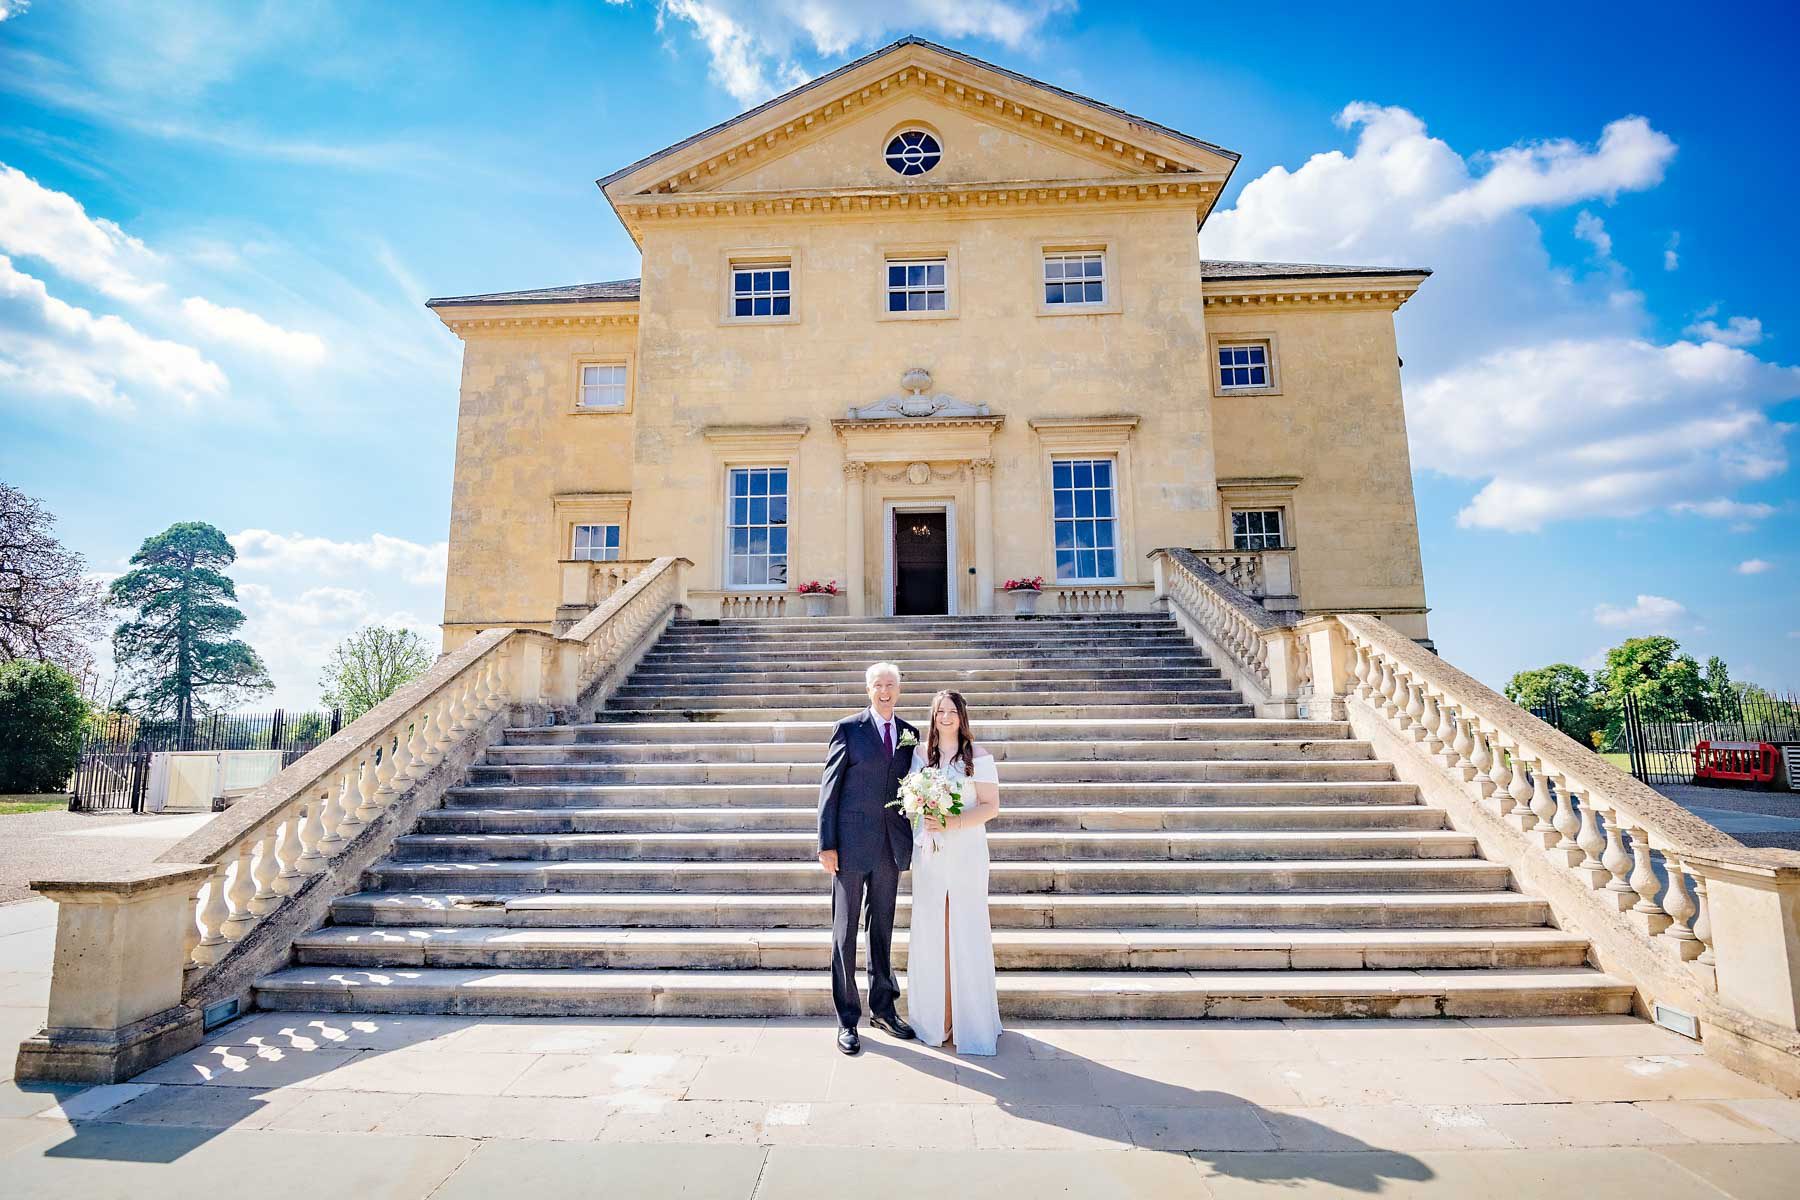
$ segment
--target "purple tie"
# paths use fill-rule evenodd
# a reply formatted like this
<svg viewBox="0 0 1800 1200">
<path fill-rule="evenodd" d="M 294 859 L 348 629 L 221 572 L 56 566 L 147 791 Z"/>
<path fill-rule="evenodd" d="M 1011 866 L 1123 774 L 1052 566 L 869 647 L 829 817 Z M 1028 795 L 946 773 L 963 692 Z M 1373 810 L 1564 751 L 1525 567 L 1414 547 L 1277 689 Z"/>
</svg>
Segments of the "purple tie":
<svg viewBox="0 0 1800 1200">
<path fill-rule="evenodd" d="M 887 753 L 890 758 L 894 755 L 894 749 L 892 737 L 892 725 L 888 722 L 884 721 L 882 724 L 884 745 Z"/>
</svg>

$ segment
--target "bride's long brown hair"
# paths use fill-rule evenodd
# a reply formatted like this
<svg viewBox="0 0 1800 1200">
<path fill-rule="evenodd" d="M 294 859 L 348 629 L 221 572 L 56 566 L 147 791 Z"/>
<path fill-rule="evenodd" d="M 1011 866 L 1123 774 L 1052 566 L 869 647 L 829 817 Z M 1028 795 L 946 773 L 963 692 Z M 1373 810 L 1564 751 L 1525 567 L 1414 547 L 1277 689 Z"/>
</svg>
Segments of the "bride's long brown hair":
<svg viewBox="0 0 1800 1200">
<path fill-rule="evenodd" d="M 952 703 L 959 717 L 956 758 L 962 760 L 965 776 L 974 777 L 974 747 L 966 703 L 959 692 L 947 689 L 938 691 L 934 696 L 928 711 L 930 715 L 926 761 L 928 767 L 940 767 L 936 719 L 939 701 L 947 697 Z"/>
</svg>

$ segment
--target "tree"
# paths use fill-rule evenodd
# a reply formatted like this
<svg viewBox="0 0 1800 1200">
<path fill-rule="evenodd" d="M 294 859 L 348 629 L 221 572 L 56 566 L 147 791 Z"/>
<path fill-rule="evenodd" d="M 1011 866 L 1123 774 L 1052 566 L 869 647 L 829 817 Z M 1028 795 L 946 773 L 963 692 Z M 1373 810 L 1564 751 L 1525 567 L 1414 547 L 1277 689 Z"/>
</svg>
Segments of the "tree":
<svg viewBox="0 0 1800 1200">
<path fill-rule="evenodd" d="M 325 705 L 343 710 L 348 721 L 359 717 L 430 667 L 433 659 L 423 639 L 410 630 L 394 630 L 381 626 L 369 626 L 357 631 L 334 648 L 321 680 Z"/>
<path fill-rule="evenodd" d="M 1663 634 L 1629 639 L 1608 651 L 1597 681 L 1607 718 L 1608 742 L 1616 741 L 1623 728 L 1623 710 L 1626 696 L 1635 698 L 1644 721 L 1669 722 L 1700 720 L 1706 717 L 1705 689 L 1699 665 L 1693 657 L 1682 652 L 1676 640 Z"/>
<path fill-rule="evenodd" d="M 1579 667 L 1565 663 L 1555 663 L 1548 666 L 1516 673 L 1505 686 L 1504 693 L 1508 699 L 1527 709 L 1546 707 L 1554 702 L 1560 712 L 1562 730 L 1584 745 L 1591 745 L 1592 734 L 1605 723 L 1595 702 L 1595 684 L 1587 673 Z"/>
<path fill-rule="evenodd" d="M 126 698 L 146 715 L 176 719 L 184 727 L 201 713 L 227 708 L 246 697 L 273 690 L 261 659 L 247 643 L 232 636 L 244 623 L 232 581 L 222 571 L 235 560 L 236 552 L 219 529 L 201 522 L 183 522 L 147 539 L 129 561 L 134 567 L 111 584 L 111 604 L 136 612 L 114 631 L 114 656 L 120 670 L 130 673 L 132 686 Z"/>
<path fill-rule="evenodd" d="M 57 664 L 24 659 L 0 663 L 0 793 L 38 793 L 54 791 L 66 786 L 77 762 L 86 708 L 73 677 Z"/>
<path fill-rule="evenodd" d="M 1708 719 L 1716 721 L 1736 720 L 1741 710 L 1738 690 L 1731 680 L 1724 660 L 1716 655 L 1708 658 L 1702 682 L 1704 708 Z"/>
<path fill-rule="evenodd" d="M 79 677 L 92 665 L 89 644 L 98 637 L 107 614 L 101 585 L 86 576 L 83 557 L 65 548 L 51 533 L 54 520 L 38 501 L 0 481 L 0 662 L 32 658 L 57 664 Z"/>
</svg>

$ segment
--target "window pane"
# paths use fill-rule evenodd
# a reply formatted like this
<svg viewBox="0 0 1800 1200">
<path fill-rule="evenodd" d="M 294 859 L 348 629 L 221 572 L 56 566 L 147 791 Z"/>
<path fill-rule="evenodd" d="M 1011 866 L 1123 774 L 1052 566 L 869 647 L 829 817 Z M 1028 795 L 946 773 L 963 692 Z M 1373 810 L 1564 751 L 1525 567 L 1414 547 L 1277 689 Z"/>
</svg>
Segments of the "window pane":
<svg viewBox="0 0 1800 1200">
<path fill-rule="evenodd" d="M 888 298 L 888 310 L 892 312 L 904 312 L 907 308 L 907 297 L 905 291 L 891 291 Z"/>
<path fill-rule="evenodd" d="M 1074 550 L 1058 549 L 1056 556 L 1056 570 L 1058 579 L 1069 579 L 1074 578 L 1076 569 L 1075 554 Z"/>
<path fill-rule="evenodd" d="M 1103 283 L 1092 281 L 1085 284 L 1085 302 L 1095 303 L 1103 301 Z"/>
<path fill-rule="evenodd" d="M 1112 463 L 1108 460 L 1095 460 L 1093 466 L 1095 487 L 1110 488 L 1112 473 Z"/>
<path fill-rule="evenodd" d="M 1047 284 L 1045 291 L 1045 300 L 1046 304 L 1057 304 L 1061 302 L 1061 284 Z"/>
<path fill-rule="evenodd" d="M 734 303 L 734 315 L 739 316 L 748 316 L 752 315 L 752 301 L 747 298 L 737 298 Z"/>
<path fill-rule="evenodd" d="M 1095 507 L 1096 515 L 1100 517 L 1113 517 L 1113 497 L 1110 488 L 1101 490 L 1095 492 Z"/>
<path fill-rule="evenodd" d="M 1093 517 L 1095 513 L 1095 492 L 1084 490 L 1074 492 L 1075 508 L 1075 515 L 1079 517 Z"/>
<path fill-rule="evenodd" d="M 771 554 L 779 556 L 786 554 L 788 542 L 788 530 L 784 527 L 777 527 L 769 529 L 769 547 Z"/>
<path fill-rule="evenodd" d="M 1072 466 L 1068 460 L 1058 460 L 1053 465 L 1053 485 L 1057 488 L 1066 488 L 1071 486 Z"/>
<path fill-rule="evenodd" d="M 734 272 L 733 286 L 735 292 L 749 292 L 752 287 L 752 276 L 750 272 Z"/>
<path fill-rule="evenodd" d="M 753 498 L 749 503 L 748 523 L 754 526 L 767 524 L 768 512 L 768 503 L 767 498 Z"/>
<path fill-rule="evenodd" d="M 1093 463 L 1088 460 L 1078 460 L 1072 463 L 1073 475 L 1073 485 L 1077 488 L 1088 488 L 1093 485 L 1092 470 Z"/>
<path fill-rule="evenodd" d="M 789 296 L 777 296 L 772 299 L 772 315 L 781 316 L 789 315 L 791 302 Z"/>
<path fill-rule="evenodd" d="M 777 291 L 785 291 L 789 290 L 790 271 L 786 270 L 776 270 L 771 273 L 772 288 Z"/>
<path fill-rule="evenodd" d="M 1085 274 L 1088 279 L 1097 279 L 1101 277 L 1103 272 L 1103 259 L 1098 256 L 1092 256 L 1085 262 Z"/>
<path fill-rule="evenodd" d="M 910 292 L 907 294 L 908 304 L 907 306 L 909 311 L 923 311 L 925 307 L 925 294 L 922 292 Z"/>
<path fill-rule="evenodd" d="M 946 307 L 946 294 L 940 291 L 934 291 L 927 294 L 927 309 L 934 311 L 944 311 Z"/>
<path fill-rule="evenodd" d="M 1074 526 L 1071 520 L 1060 520 L 1055 523 L 1055 545 L 1057 549 L 1072 549 L 1074 545 Z"/>
<path fill-rule="evenodd" d="M 946 269 L 945 265 L 941 263 L 927 265 L 927 283 L 934 286 L 941 287 L 945 285 L 946 281 L 945 273 Z"/>
<path fill-rule="evenodd" d="M 731 550 L 733 554 L 740 555 L 748 553 L 749 547 L 749 530 L 740 527 L 732 529 L 731 544 Z"/>
<path fill-rule="evenodd" d="M 922 265 L 912 265 L 907 268 L 907 284 L 911 287 L 923 286 L 926 281 L 926 268 Z"/>
<path fill-rule="evenodd" d="M 888 268 L 888 283 L 890 287 L 903 286 L 905 281 L 905 266 L 890 264 Z"/>
<path fill-rule="evenodd" d="M 749 492 L 751 496 L 766 496 L 769 491 L 769 473 L 765 470 L 755 470 L 750 473 L 750 487 Z"/>
<path fill-rule="evenodd" d="M 1075 516 L 1073 494 L 1070 490 L 1054 490 L 1053 497 L 1053 516 L 1057 519 L 1066 519 Z"/>
<path fill-rule="evenodd" d="M 1045 280 L 1061 280 L 1064 276 L 1064 265 L 1061 259 L 1047 259 L 1045 265 Z"/>
<path fill-rule="evenodd" d="M 1094 578 L 1096 574 L 1096 557 L 1094 552 L 1090 550 L 1077 550 L 1077 577 L 1082 578 Z"/>
<path fill-rule="evenodd" d="M 1114 535 L 1116 523 L 1110 520 L 1096 520 L 1095 525 L 1095 545 L 1097 549 L 1113 548 L 1116 546 Z"/>
<path fill-rule="evenodd" d="M 1110 549 L 1097 551 L 1097 578 L 1111 578 L 1117 576 L 1116 557 L 1115 552 Z"/>
<path fill-rule="evenodd" d="M 1235 511 L 1232 515 L 1232 527 L 1234 535 L 1240 535 L 1248 532 L 1248 514 Z"/>
<path fill-rule="evenodd" d="M 772 525 L 785 525 L 787 520 L 787 500 L 785 496 L 773 496 L 769 502 L 769 520 Z"/>
<path fill-rule="evenodd" d="M 1090 520 L 1076 520 L 1074 524 L 1076 535 L 1076 544 L 1078 549 L 1092 549 L 1095 543 L 1094 530 L 1094 522 Z"/>
<path fill-rule="evenodd" d="M 786 496 L 788 489 L 788 474 L 786 468 L 781 468 L 768 471 L 769 485 L 769 494 Z"/>
</svg>

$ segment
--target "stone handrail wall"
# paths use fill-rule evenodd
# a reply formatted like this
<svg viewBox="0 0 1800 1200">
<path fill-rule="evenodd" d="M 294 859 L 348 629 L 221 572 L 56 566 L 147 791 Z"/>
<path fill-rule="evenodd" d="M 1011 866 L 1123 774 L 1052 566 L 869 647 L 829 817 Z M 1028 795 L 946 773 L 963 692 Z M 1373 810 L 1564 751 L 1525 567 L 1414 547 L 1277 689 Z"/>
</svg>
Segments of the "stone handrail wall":
<svg viewBox="0 0 1800 1200">
<path fill-rule="evenodd" d="M 1151 552 L 1158 602 L 1167 602 L 1173 615 L 1225 673 L 1261 717 L 1311 716 L 1309 647 L 1294 614 L 1274 614 L 1202 559 L 1203 552 L 1180 548 L 1163 548 Z"/>
<path fill-rule="evenodd" d="M 683 604 L 683 558 L 656 558 L 569 632 L 555 635 L 510 628 L 485 630 L 160 857 L 154 871 L 36 882 L 32 886 L 59 901 L 58 950 L 47 1029 L 21 1046 L 19 1077 L 105 1080 L 151 1064 L 198 1041 L 199 1006 L 244 995 L 257 973 L 285 961 L 293 936 L 318 922 L 332 899 L 390 846 L 512 719 L 584 718 L 622 679 Z M 140 909 L 139 923 L 159 930 L 178 955 L 102 953 L 85 912 Z M 94 993 L 112 993 L 110 1028 L 96 1029 Z M 182 1003 L 141 1012 L 149 996 L 180 999 Z M 107 941 L 119 942 L 118 919 L 109 916 Z"/>
<path fill-rule="evenodd" d="M 1599 966 L 1634 983 L 1647 1009 L 1662 1003 L 1695 1017 L 1706 1031 L 1707 1046 L 1734 1066 L 1789 1089 L 1800 1086 L 1800 853 L 1750 849 L 1370 615 L 1343 614 L 1319 635 L 1340 647 L 1352 726 L 1431 801 L 1449 809 L 1453 820 L 1477 834 L 1488 857 L 1507 862 L 1526 889 L 1549 899 L 1559 924 L 1586 935 Z M 1726 920 L 1713 919 L 1716 905 L 1729 911 Z"/>
<path fill-rule="evenodd" d="M 571 559 L 560 562 L 563 573 L 563 606 L 599 606 L 653 565 L 656 560 L 599 560 Z"/>
<path fill-rule="evenodd" d="M 1193 552 L 1195 557 L 1235 587 L 1250 596 L 1261 596 L 1265 590 L 1262 554 L 1256 551 L 1197 550 Z"/>
</svg>

